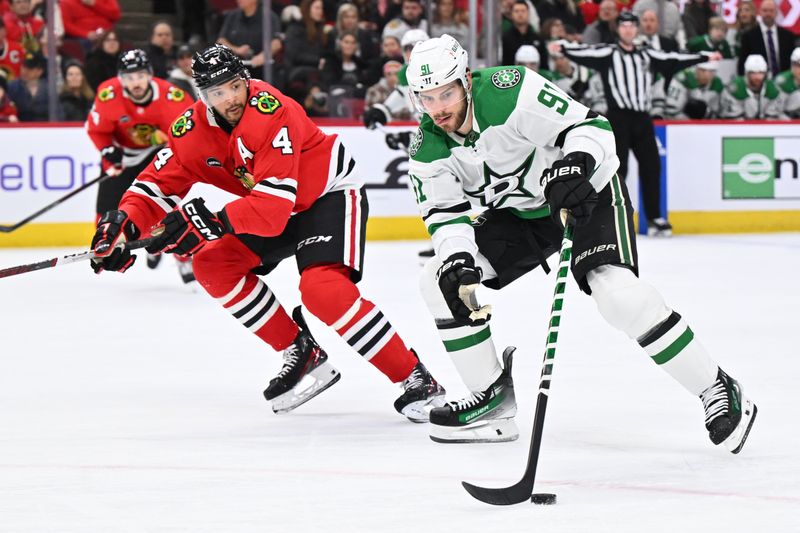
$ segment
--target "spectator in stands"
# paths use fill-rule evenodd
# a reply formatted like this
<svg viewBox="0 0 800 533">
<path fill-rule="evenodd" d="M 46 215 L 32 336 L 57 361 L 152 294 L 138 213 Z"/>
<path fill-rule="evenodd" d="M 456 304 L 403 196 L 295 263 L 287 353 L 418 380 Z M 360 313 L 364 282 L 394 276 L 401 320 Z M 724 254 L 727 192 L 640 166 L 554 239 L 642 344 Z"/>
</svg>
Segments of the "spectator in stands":
<svg viewBox="0 0 800 533">
<path fill-rule="evenodd" d="M 754 6 L 751 0 L 740 1 L 736 15 L 736 22 L 729 27 L 726 35 L 726 39 L 732 48 L 734 56 L 739 58 L 741 49 L 741 40 L 742 34 L 757 26 L 756 11 Z"/>
<path fill-rule="evenodd" d="M 38 52 L 28 52 L 23 62 L 20 77 L 8 83 L 8 95 L 15 104 L 17 109 L 19 120 L 23 122 L 41 122 L 48 121 L 48 90 L 46 81 L 43 77 L 46 65 L 44 57 Z"/>
<path fill-rule="evenodd" d="M 154 23 L 151 28 L 150 41 L 144 48 L 152 66 L 153 70 L 153 75 L 159 78 L 165 79 L 174 64 L 175 54 L 173 34 L 172 26 L 166 20 L 161 20 Z"/>
<path fill-rule="evenodd" d="M 226 13 L 216 42 L 228 46 L 238 57 L 250 62 L 251 74 L 261 77 L 261 72 L 265 59 L 263 52 L 263 12 L 261 3 L 257 0 L 237 0 L 238 9 L 232 10 Z M 271 23 L 273 35 L 271 42 L 271 51 L 274 61 L 279 62 L 279 55 L 283 48 L 283 44 L 279 36 L 281 29 L 280 18 L 272 11 L 271 16 Z M 322 8 L 322 0 L 317 0 L 320 12 Z M 325 16 L 320 13 L 323 21 Z"/>
<path fill-rule="evenodd" d="M 529 4 L 524 0 L 516 0 L 511 11 L 511 16 L 512 26 L 502 34 L 502 65 L 515 65 L 515 53 L 523 45 L 533 45 L 538 49 L 540 57 L 547 58 L 546 44 L 539 36 L 529 22 Z"/>
<path fill-rule="evenodd" d="M 639 36 L 642 44 L 645 44 L 654 49 L 669 52 L 677 52 L 679 48 L 676 40 L 659 34 L 660 28 L 656 12 L 652 10 L 647 10 L 642 13 L 640 20 L 640 31 Z"/>
<path fill-rule="evenodd" d="M 170 72 L 167 81 L 180 88 L 193 100 L 196 100 L 199 96 L 192 74 L 191 64 L 194 51 L 189 45 L 183 45 L 178 48 L 175 67 Z"/>
<path fill-rule="evenodd" d="M 334 53 L 325 57 L 321 75 L 321 89 L 331 94 L 335 86 L 346 91 L 337 93 L 348 97 L 363 98 L 370 83 L 367 63 L 359 57 L 358 50 L 359 43 L 355 32 L 345 32 L 338 37 Z"/>
<path fill-rule="evenodd" d="M 376 104 L 382 104 L 397 85 L 398 81 L 398 72 L 402 67 L 402 63 L 394 59 L 389 59 L 384 62 L 382 69 L 383 75 L 377 83 L 368 88 L 365 99 L 365 108 L 369 108 Z M 410 114 L 404 117 L 400 117 L 392 116 L 396 120 L 406 120 L 410 118 Z"/>
<path fill-rule="evenodd" d="M 207 42 L 207 34 L 206 21 L 212 14 L 209 9 L 207 0 L 176 0 L 175 5 L 180 27 L 182 34 L 182 40 L 192 46 L 199 46 Z"/>
<path fill-rule="evenodd" d="M 616 42 L 616 22 L 619 12 L 616 1 L 614 0 L 602 0 L 599 8 L 597 20 L 586 27 L 583 32 L 581 41 L 585 44 L 612 44 Z"/>
<path fill-rule="evenodd" d="M 559 18 L 549 18 L 542 23 L 540 35 L 545 41 L 549 42 L 564 39 L 567 37 L 565 24 Z"/>
<path fill-rule="evenodd" d="M 0 75 L 4 76 L 6 80 L 11 80 L 19 76 L 23 59 L 24 61 L 25 51 L 21 44 L 7 39 L 7 34 L 4 22 L 0 16 Z"/>
<path fill-rule="evenodd" d="M 376 35 L 380 35 L 383 27 L 381 23 L 381 14 L 379 6 L 382 2 L 384 10 L 383 13 L 385 14 L 390 2 L 386 0 L 376 2 L 373 0 L 349 0 L 356 8 L 358 12 L 359 24 L 361 28 L 370 30 L 376 33 Z M 393 14 L 385 20 L 393 19 Z M 396 12 L 400 13 L 399 5 Z"/>
<path fill-rule="evenodd" d="M 16 107 L 13 101 L 9 97 L 7 93 L 7 88 L 8 82 L 4 76 L 0 73 L 0 123 L 7 122 L 14 123 L 18 122 L 18 117 Z"/>
<path fill-rule="evenodd" d="M 711 17 L 708 22 L 708 34 L 698 36 L 691 39 L 687 42 L 687 49 L 691 52 L 695 53 L 703 51 L 719 51 L 724 59 L 732 59 L 734 56 L 729 44 L 725 38 L 727 29 L 727 25 L 721 17 Z"/>
<path fill-rule="evenodd" d="M 99 37 L 92 50 L 87 56 L 85 72 L 91 89 L 96 92 L 99 84 L 117 74 L 117 64 L 121 51 L 121 45 L 118 35 L 115 30 L 110 30 Z"/>
<path fill-rule="evenodd" d="M 381 48 L 381 58 L 393 58 L 398 59 L 402 62 L 404 62 L 403 54 L 403 50 L 401 46 L 401 41 L 397 37 L 391 36 L 383 37 Z"/>
<path fill-rule="evenodd" d="M 565 24 L 569 24 L 576 28 L 578 31 L 582 31 L 586 26 L 581 10 L 577 6 L 575 1 L 571 0 L 540 0 L 535 3 L 535 8 L 538 13 L 540 19 L 544 21 L 551 18 L 556 18 L 560 20 Z"/>
<path fill-rule="evenodd" d="M 768 64 L 762 55 L 752 54 L 745 59 L 744 66 L 744 76 L 735 77 L 722 93 L 721 118 L 744 120 L 763 119 L 778 119 L 781 114 L 781 103 L 780 92 L 772 80 L 768 79 Z"/>
<path fill-rule="evenodd" d="M 677 41 L 680 48 L 685 40 L 680 13 L 677 4 L 669 0 L 637 0 L 633 7 L 632 11 L 637 17 L 641 17 L 644 12 L 649 10 L 654 11 L 657 15 L 660 31 L 660 35 L 668 37 Z"/>
<path fill-rule="evenodd" d="M 432 19 L 430 37 L 439 37 L 444 34 L 448 34 L 454 38 L 464 47 L 468 45 L 469 33 L 469 29 L 467 25 L 464 21 L 464 13 L 456 9 L 454 0 L 437 0 Z"/>
<path fill-rule="evenodd" d="M 359 57 L 366 62 L 371 62 L 378 58 L 379 54 L 379 41 L 378 34 L 374 31 L 360 27 L 358 10 L 354 4 L 348 3 L 343 3 L 338 7 L 336 24 L 330 36 L 331 50 L 332 52 L 338 42 L 339 36 L 345 33 L 353 33 L 357 36 Z"/>
<path fill-rule="evenodd" d="M 796 119 L 800 118 L 800 48 L 795 48 L 791 55 L 791 69 L 782 73 L 776 78 L 776 84 L 781 92 L 782 96 L 782 109 L 781 118 L 788 119 Z"/>
<path fill-rule="evenodd" d="M 720 113 L 721 97 L 724 87 L 722 80 L 716 75 L 719 62 L 713 61 L 699 64 L 694 67 L 680 72 L 672 79 L 667 93 L 665 117 L 680 120 L 690 119 L 697 120 L 718 118 Z"/>
<path fill-rule="evenodd" d="M 686 40 L 689 41 L 694 38 L 705 35 L 709 32 L 708 24 L 710 19 L 715 16 L 715 12 L 711 7 L 708 0 L 692 0 L 685 5 L 682 20 Z"/>
<path fill-rule="evenodd" d="M 67 63 L 64 72 L 64 84 L 59 95 L 59 102 L 63 120 L 70 121 L 85 122 L 94 100 L 95 95 L 94 91 L 90 88 L 83 68 L 80 63 L 73 61 Z"/>
<path fill-rule="evenodd" d="M 511 13 L 516 0 L 500 0 L 501 25 L 500 30 L 501 35 L 512 27 L 513 27 L 513 23 L 511 19 Z M 526 0 L 529 7 L 529 22 L 536 32 L 539 32 L 541 25 L 541 20 L 535 7 L 530 0 Z"/>
<path fill-rule="evenodd" d="M 66 37 L 85 39 L 94 42 L 100 37 L 111 30 L 120 18 L 120 8 L 117 0 L 59 0 Z"/>
<path fill-rule="evenodd" d="M 402 0 L 402 10 L 400 16 L 391 20 L 384 26 L 382 37 L 394 36 L 401 40 L 404 33 L 411 29 L 421 29 L 427 33 L 429 32 L 428 21 L 424 19 L 424 9 L 420 0 Z"/>
<path fill-rule="evenodd" d="M 756 26 L 742 35 L 741 44 L 741 54 L 739 58 L 738 73 L 744 72 L 744 63 L 749 56 L 753 54 L 761 55 L 767 61 L 769 78 L 776 76 L 781 72 L 790 68 L 790 58 L 792 51 L 795 47 L 797 37 L 790 31 L 776 24 L 777 6 L 774 0 L 762 0 L 759 9 L 759 20 Z"/>
<path fill-rule="evenodd" d="M 18 43 L 24 47 L 26 51 L 35 52 L 40 50 L 40 44 L 37 38 L 44 26 L 44 21 L 41 19 L 32 15 L 32 5 L 31 0 L 10 0 L 10 11 L 5 13 L 3 17 L 8 39 Z"/>
<path fill-rule="evenodd" d="M 317 69 L 321 68 L 320 60 L 322 59 L 329 40 L 329 28 L 325 24 L 325 17 L 322 0 L 302 0 L 300 7 L 302 15 L 302 21 L 293 23 L 286 29 L 285 52 L 285 58 L 290 71 L 290 83 L 293 76 L 292 72 L 299 68 L 312 69 Z"/>
</svg>

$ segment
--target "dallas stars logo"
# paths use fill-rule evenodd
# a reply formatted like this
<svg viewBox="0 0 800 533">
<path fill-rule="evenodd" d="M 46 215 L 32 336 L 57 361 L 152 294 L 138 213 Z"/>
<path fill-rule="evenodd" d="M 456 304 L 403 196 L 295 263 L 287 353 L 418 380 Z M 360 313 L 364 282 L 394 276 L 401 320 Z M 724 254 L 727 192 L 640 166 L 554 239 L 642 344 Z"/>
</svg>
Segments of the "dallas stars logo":
<svg viewBox="0 0 800 533">
<path fill-rule="evenodd" d="M 498 88 L 503 89 L 507 89 L 513 87 L 518 84 L 521 79 L 521 75 L 518 70 L 509 68 L 507 69 L 500 70 L 494 73 L 491 78 L 492 83 Z"/>
<path fill-rule="evenodd" d="M 509 198 L 533 198 L 534 196 L 531 192 L 525 189 L 525 178 L 530 170 L 535 154 L 535 148 L 520 167 L 507 174 L 499 174 L 494 171 L 484 162 L 484 175 L 485 183 L 476 191 L 465 191 L 466 194 L 479 200 L 482 206 L 500 208 Z"/>
<path fill-rule="evenodd" d="M 411 157 L 415 156 L 422 144 L 423 140 L 423 134 L 422 129 L 418 128 L 417 132 L 412 136 L 408 152 Z"/>
</svg>

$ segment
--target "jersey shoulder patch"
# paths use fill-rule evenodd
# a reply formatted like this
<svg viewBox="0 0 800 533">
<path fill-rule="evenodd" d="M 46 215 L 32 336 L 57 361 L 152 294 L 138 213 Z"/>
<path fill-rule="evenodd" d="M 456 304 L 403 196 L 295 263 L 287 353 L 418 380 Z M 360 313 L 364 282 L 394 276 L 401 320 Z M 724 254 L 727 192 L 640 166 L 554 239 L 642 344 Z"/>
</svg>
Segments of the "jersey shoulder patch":
<svg viewBox="0 0 800 533">
<path fill-rule="evenodd" d="M 173 137 L 178 138 L 182 137 L 194 129 L 195 125 L 195 121 L 193 117 L 194 109 L 190 108 L 180 115 L 178 117 L 171 125 L 170 131 Z"/>
<path fill-rule="evenodd" d="M 116 92 L 115 88 L 113 84 L 108 84 L 100 87 L 97 95 L 98 101 L 104 103 L 113 100 L 116 96 Z"/>
<path fill-rule="evenodd" d="M 477 70 L 473 74 L 473 85 L 472 92 L 474 104 L 475 115 L 481 129 L 491 126 L 503 124 L 516 107 L 520 93 L 527 76 L 533 76 L 543 83 L 547 82 L 536 73 L 530 72 L 524 67 L 518 66 L 511 67 L 503 66 Z"/>
<path fill-rule="evenodd" d="M 261 90 L 249 99 L 249 105 L 255 108 L 259 113 L 267 115 L 272 115 L 280 108 L 282 104 L 276 97 L 265 90 Z"/>
<path fill-rule="evenodd" d="M 178 102 L 183 102 L 186 96 L 185 91 L 175 86 L 169 86 L 166 93 L 166 100 L 180 103 Z"/>
</svg>

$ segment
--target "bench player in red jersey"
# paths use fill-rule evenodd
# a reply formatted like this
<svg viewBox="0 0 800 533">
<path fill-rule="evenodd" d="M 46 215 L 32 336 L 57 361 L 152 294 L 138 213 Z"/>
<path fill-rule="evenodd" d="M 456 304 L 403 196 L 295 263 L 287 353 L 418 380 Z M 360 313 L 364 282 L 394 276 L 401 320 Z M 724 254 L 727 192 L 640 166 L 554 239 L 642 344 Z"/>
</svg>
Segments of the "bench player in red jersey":
<svg viewBox="0 0 800 533">
<path fill-rule="evenodd" d="M 428 422 L 428 408 L 443 404 L 444 391 L 375 305 L 361 295 L 356 285 L 362 274 L 368 202 L 352 156 L 336 135 L 326 135 L 308 118 L 301 106 L 264 81 L 250 79 L 244 64 L 226 47 L 216 44 L 194 55 L 192 69 L 201 97 L 171 125 L 168 146 L 160 150 L 123 197 L 118 209 L 104 214 L 92 243 L 96 269 L 125 271 L 136 258 L 116 245 L 145 236 L 156 223 L 164 228 L 160 240 L 148 250 L 193 256 L 196 280 L 239 322 L 278 352 L 283 350 L 284 365 L 263 393 L 275 412 L 286 412 L 317 395 L 339 379 L 339 372 L 330 364 L 304 324 L 298 307 L 290 318 L 261 276 L 269 273 L 281 261 L 294 255 L 299 271 L 301 300 L 309 311 L 335 330 L 351 347 L 395 383 L 402 383 L 405 392 L 395 401 L 395 409 L 415 422 Z M 201 181 L 240 196 L 214 214 L 199 197 L 179 205 L 193 184 Z"/>
<path fill-rule="evenodd" d="M 123 194 L 149 163 L 156 152 L 167 143 L 167 132 L 173 120 L 183 112 L 191 100 L 182 89 L 152 75 L 152 66 L 145 52 L 139 48 L 125 52 L 120 58 L 118 64 L 118 75 L 100 84 L 94 104 L 86 122 L 88 135 L 101 154 L 103 171 L 115 177 L 99 183 L 96 210 L 98 219 L 107 211 L 116 209 Z M 185 282 L 193 280 L 190 262 L 179 262 L 179 269 Z M 158 256 L 150 256 L 147 263 L 153 268 L 158 262 Z"/>
</svg>

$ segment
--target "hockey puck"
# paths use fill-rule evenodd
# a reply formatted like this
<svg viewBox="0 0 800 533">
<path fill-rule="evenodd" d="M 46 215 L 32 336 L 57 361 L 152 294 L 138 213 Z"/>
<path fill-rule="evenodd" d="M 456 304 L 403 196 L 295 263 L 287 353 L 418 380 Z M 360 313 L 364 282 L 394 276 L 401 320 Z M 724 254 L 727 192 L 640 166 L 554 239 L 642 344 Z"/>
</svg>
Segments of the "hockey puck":
<svg viewBox="0 0 800 533">
<path fill-rule="evenodd" d="M 542 505 L 552 505 L 556 503 L 556 495 L 551 493 L 534 493 L 531 497 L 531 502 L 535 504 Z"/>
</svg>

